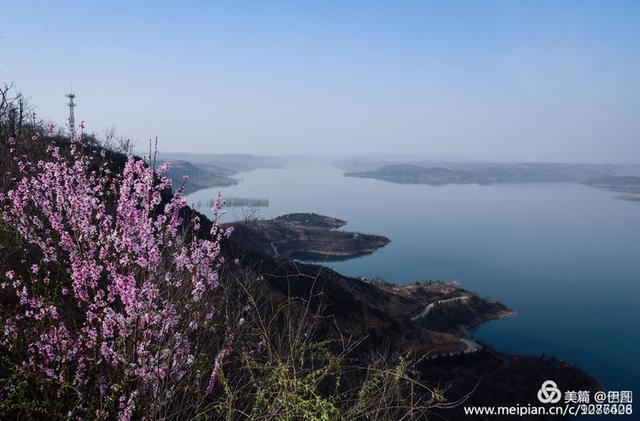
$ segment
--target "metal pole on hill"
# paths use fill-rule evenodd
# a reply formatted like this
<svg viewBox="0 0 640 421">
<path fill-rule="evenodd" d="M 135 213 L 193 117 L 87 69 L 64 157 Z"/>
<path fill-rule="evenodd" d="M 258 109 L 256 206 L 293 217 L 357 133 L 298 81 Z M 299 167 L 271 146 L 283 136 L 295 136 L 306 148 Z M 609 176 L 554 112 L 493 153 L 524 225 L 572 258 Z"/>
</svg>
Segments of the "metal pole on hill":
<svg viewBox="0 0 640 421">
<path fill-rule="evenodd" d="M 70 99 L 67 105 L 69 106 L 69 125 L 71 133 L 72 140 L 75 136 L 75 125 L 74 108 L 76 105 L 75 101 L 74 103 L 75 95 L 75 94 L 71 91 L 70 93 L 66 94 L 66 97 Z"/>
</svg>

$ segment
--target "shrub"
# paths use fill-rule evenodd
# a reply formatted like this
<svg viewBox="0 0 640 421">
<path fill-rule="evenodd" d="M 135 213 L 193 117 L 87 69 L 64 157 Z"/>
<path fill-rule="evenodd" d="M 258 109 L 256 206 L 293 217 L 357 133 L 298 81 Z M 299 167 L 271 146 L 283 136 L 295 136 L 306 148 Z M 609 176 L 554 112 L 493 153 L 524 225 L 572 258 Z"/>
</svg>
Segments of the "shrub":
<svg viewBox="0 0 640 421">
<path fill-rule="evenodd" d="M 9 139 L 19 173 L 10 192 L 0 194 L 2 218 L 16 233 L 24 252 L 9 262 L 13 267 L 2 274 L 2 288 L 13 296 L 0 315 L 5 353 L 14 357 L 13 377 L 0 393 L 8 400 L 24 392 L 19 385 L 27 379 L 37 380 L 38 390 L 46 402 L 69 402 L 61 407 L 71 414 L 102 418 L 117 416 L 127 420 L 135 413 L 143 413 L 154 418 L 168 417 L 179 407 L 181 411 L 196 410 L 211 391 L 220 365 L 229 352 L 242 319 L 231 320 L 225 312 L 226 299 L 219 275 L 221 239 L 231 233 L 230 227 L 224 230 L 214 223 L 208 240 L 190 236 L 180 214 L 185 204 L 180 187 L 166 203 L 161 198 L 170 188 L 170 182 L 161 175 L 167 167 L 158 169 L 159 177 L 141 160 L 129 155 L 122 173 L 111 173 L 107 161 L 85 151 L 76 140 L 64 151 L 50 144 L 48 148 L 51 159 L 31 163 L 15 153 L 15 140 Z M 189 225 L 198 230 L 199 220 L 195 216 Z M 220 202 L 215 202 L 214 213 L 219 213 Z"/>
</svg>

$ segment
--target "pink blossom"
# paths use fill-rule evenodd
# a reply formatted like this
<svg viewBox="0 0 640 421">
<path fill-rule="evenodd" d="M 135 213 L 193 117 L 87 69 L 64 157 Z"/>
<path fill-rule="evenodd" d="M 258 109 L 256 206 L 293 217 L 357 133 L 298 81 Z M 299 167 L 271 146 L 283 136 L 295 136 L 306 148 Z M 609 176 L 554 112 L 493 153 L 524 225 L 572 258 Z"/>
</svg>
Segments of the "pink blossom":
<svg viewBox="0 0 640 421">
<path fill-rule="evenodd" d="M 113 173 L 103 151 L 99 154 L 85 154 L 76 139 L 63 152 L 58 146 L 48 146 L 49 159 L 34 163 L 21 156 L 14 156 L 20 174 L 6 195 L 0 195 L 0 219 L 13 227 L 22 240 L 40 253 L 40 264 L 31 265 L 29 274 L 16 279 L 15 267 L 5 272 L 9 289 L 16 303 L 16 311 L 0 313 L 0 325 L 4 326 L 3 342 L 13 351 L 18 352 L 18 335 L 27 342 L 20 366 L 52 384 L 64 383 L 85 396 L 101 396 L 116 399 L 117 415 L 93 408 L 75 409 L 102 418 L 130 419 L 138 416 L 137 402 L 143 394 L 153 394 L 160 386 L 181 381 L 195 361 L 206 361 L 212 370 L 206 391 L 210 392 L 225 357 L 231 352 L 229 332 L 219 327 L 225 323 L 211 323 L 211 317 L 225 314 L 216 307 L 226 308 L 218 270 L 222 262 L 220 241 L 232 234 L 232 228 L 221 229 L 215 222 L 207 238 L 185 234 L 185 228 L 200 232 L 200 219 L 194 216 L 189 229 L 182 216 L 185 205 L 182 185 L 166 200 L 171 182 L 161 174 L 169 167 L 161 166 L 157 174 L 142 160 L 129 155 L 121 173 Z M 196 334 L 209 338 L 220 338 L 227 344 L 213 357 L 191 342 Z M 213 210 L 216 216 L 222 211 L 220 195 Z"/>
</svg>

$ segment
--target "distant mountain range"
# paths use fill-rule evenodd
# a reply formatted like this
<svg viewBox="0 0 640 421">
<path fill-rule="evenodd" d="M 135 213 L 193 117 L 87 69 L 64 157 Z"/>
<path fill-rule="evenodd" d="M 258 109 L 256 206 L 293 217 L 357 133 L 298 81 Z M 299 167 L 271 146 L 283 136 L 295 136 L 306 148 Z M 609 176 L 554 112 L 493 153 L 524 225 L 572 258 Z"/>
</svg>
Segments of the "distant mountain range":
<svg viewBox="0 0 640 421">
<path fill-rule="evenodd" d="M 499 183 L 575 182 L 625 192 L 637 192 L 640 178 L 640 165 L 590 164 L 532 163 L 379 163 L 351 161 L 337 164 L 346 171 L 345 176 L 378 179 L 394 183 L 439 185 L 454 184 L 478 184 L 485 185 Z"/>
<path fill-rule="evenodd" d="M 424 184 L 435 185 L 458 184 L 489 184 L 489 178 L 484 175 L 462 170 L 452 170 L 441 167 L 423 167 L 415 165 L 405 164 L 387 165 L 375 170 L 356 172 L 349 172 L 344 175 L 350 177 L 373 178 L 396 183 L 411 184 Z"/>
</svg>

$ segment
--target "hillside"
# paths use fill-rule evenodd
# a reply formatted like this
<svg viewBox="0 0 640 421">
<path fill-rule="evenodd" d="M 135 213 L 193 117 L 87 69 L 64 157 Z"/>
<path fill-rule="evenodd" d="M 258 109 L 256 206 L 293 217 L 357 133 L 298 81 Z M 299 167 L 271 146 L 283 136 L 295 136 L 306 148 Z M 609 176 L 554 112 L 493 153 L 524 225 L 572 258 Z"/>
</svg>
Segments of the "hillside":
<svg viewBox="0 0 640 421">
<path fill-rule="evenodd" d="M 419 365 L 423 381 L 430 385 L 447 387 L 447 398 L 453 400 L 463 398 L 477 387 L 469 399 L 475 404 L 511 402 L 535 402 L 535 393 L 543 381 L 549 378 L 557 378 L 565 390 L 598 390 L 602 387 L 596 380 L 575 366 L 550 357 L 530 356 L 516 356 L 498 352 L 483 344 L 474 352 L 467 354 L 468 345 L 462 340 L 469 329 L 489 320 L 511 316 L 512 311 L 498 301 L 484 300 L 462 289 L 455 282 L 428 282 L 417 285 L 399 286 L 392 284 L 344 276 L 326 267 L 292 262 L 255 251 L 242 235 L 234 235 L 224 244 L 228 255 L 239 256 L 242 265 L 259 268 L 270 291 L 277 297 L 290 296 L 304 298 L 316 296 L 312 303 L 317 306 L 324 305 L 328 334 L 355 337 L 367 337 L 363 349 L 384 349 L 396 353 L 411 352 L 411 356 L 424 357 Z M 447 419 L 465 419 L 459 407 L 435 411 Z M 430 304 L 433 309 L 425 314 Z"/>
<path fill-rule="evenodd" d="M 167 177 L 170 178 L 174 186 L 180 186 L 183 182 L 183 177 L 188 175 L 188 181 L 185 185 L 185 194 L 189 194 L 199 190 L 214 187 L 225 187 L 237 184 L 239 180 L 229 177 L 233 172 L 219 168 L 213 170 L 204 170 L 188 161 L 180 160 L 170 161 L 170 167 L 166 174 Z"/>
</svg>

